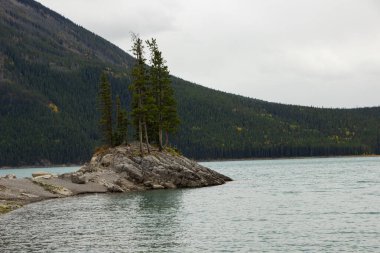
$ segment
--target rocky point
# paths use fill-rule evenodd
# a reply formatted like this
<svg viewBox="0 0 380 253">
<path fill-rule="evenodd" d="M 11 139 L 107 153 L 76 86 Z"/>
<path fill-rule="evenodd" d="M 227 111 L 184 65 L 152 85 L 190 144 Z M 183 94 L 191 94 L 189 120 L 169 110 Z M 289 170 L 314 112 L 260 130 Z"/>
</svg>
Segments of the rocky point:
<svg viewBox="0 0 380 253">
<path fill-rule="evenodd" d="M 145 153 L 141 155 L 137 145 L 133 144 L 104 149 L 95 153 L 90 162 L 81 167 L 77 172 L 63 174 L 58 176 L 42 172 L 34 173 L 32 178 L 18 179 L 13 176 L 8 176 L 0 178 L 0 213 L 9 211 L 28 203 L 39 201 L 46 199 L 64 197 L 87 193 L 123 192 L 162 189 L 187 188 L 211 186 L 220 185 L 232 180 L 230 178 L 203 166 L 194 161 L 187 158 L 170 149 L 160 152 L 155 147 L 150 147 L 150 153 Z"/>
</svg>

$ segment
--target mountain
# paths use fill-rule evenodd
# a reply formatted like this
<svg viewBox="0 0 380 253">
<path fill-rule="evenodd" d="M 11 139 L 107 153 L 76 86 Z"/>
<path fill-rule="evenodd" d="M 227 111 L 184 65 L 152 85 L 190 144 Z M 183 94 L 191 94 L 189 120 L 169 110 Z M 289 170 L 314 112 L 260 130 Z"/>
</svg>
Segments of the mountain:
<svg viewBox="0 0 380 253">
<path fill-rule="evenodd" d="M 130 55 L 109 42 L 32 0 L 8 0 L 0 2 L 0 166 L 82 163 L 90 158 L 95 146 L 99 145 L 98 116 L 96 100 L 100 73 L 105 69 L 109 72 L 113 95 L 120 94 L 124 106 L 128 106 L 130 98 L 127 87 L 130 82 L 129 72 L 134 61 Z M 206 88 L 172 76 L 179 112 L 182 123 L 177 135 L 170 136 L 170 141 L 186 155 L 198 159 L 305 156 L 326 155 L 380 154 L 380 107 L 352 109 L 325 109 L 272 103 L 226 93 Z"/>
</svg>

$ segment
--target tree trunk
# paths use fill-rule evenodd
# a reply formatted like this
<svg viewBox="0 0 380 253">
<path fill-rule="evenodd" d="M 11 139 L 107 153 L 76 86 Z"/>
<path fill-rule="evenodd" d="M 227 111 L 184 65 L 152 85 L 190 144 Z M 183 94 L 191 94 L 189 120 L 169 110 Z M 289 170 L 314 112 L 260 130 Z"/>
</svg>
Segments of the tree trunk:
<svg viewBox="0 0 380 253">
<path fill-rule="evenodd" d="M 165 146 L 168 146 L 169 142 L 169 138 L 167 130 L 165 133 L 166 133 L 166 141 Z"/>
<path fill-rule="evenodd" d="M 162 128 L 163 127 L 159 126 L 159 151 L 162 151 L 163 150 L 162 141 Z"/>
<path fill-rule="evenodd" d="M 142 133 L 142 117 L 140 113 L 142 112 L 139 112 L 139 117 L 138 115 L 139 121 L 139 139 L 140 153 L 142 157 L 143 155 L 143 149 L 142 144 L 143 140 Z M 141 89 L 139 89 L 138 92 L 139 96 L 138 101 L 138 107 L 140 110 L 142 106 L 141 93 Z"/>
<path fill-rule="evenodd" d="M 163 149 L 163 139 L 162 141 L 163 135 L 162 137 L 163 133 L 162 124 L 163 124 L 162 113 L 162 85 L 160 81 L 158 86 L 159 90 L 158 100 L 159 116 L 159 124 L 158 122 L 159 128 L 159 151 L 162 151 Z"/>
<path fill-rule="evenodd" d="M 139 120 L 139 144 L 141 157 L 143 155 L 142 140 L 142 122 L 140 117 Z"/>
<path fill-rule="evenodd" d="M 149 154 L 150 152 L 149 143 L 147 130 L 147 126 L 145 118 L 144 119 L 144 123 L 145 137 L 146 144 L 148 152 Z"/>
</svg>

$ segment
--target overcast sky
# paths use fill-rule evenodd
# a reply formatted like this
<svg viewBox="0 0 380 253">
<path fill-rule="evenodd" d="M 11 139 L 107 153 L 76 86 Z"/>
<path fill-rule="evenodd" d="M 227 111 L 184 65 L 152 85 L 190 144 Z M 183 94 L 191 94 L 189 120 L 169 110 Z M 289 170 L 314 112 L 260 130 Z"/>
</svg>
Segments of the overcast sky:
<svg viewBox="0 0 380 253">
<path fill-rule="evenodd" d="M 269 101 L 282 103 L 331 107 L 356 107 L 380 105 L 380 1 L 373 0 L 218 0 L 63 0 L 38 0 L 38 1 L 91 31 L 96 33 L 127 51 L 131 46 L 130 32 L 139 33 L 143 39 L 155 37 L 173 75 L 211 88 Z"/>
</svg>

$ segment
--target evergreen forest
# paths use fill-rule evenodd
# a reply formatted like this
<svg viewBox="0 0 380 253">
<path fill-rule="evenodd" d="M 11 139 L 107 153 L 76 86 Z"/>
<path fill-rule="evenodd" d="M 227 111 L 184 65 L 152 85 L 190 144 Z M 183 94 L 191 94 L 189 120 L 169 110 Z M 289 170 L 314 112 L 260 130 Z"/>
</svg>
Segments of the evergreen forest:
<svg viewBox="0 0 380 253">
<path fill-rule="evenodd" d="M 169 118 L 178 113 L 179 119 L 171 119 L 172 124 L 165 123 L 164 114 L 151 120 L 144 113 L 147 109 L 135 110 L 136 99 L 133 95 L 138 77 L 135 66 L 138 61 L 136 54 L 132 56 L 109 42 L 32 0 L 0 0 L 0 166 L 15 166 L 61 164 L 80 164 L 89 160 L 96 147 L 104 143 L 102 129 L 99 125 L 102 115 L 99 105 L 99 90 L 100 78 L 104 72 L 110 85 L 112 118 L 117 119 L 109 140 L 121 145 L 127 139 L 136 139 L 136 125 L 141 118 L 141 128 L 153 129 L 154 135 L 145 131 L 154 143 L 165 143 L 167 132 L 170 145 L 177 148 L 185 155 L 198 160 L 267 157 L 323 156 L 380 154 L 380 107 L 347 109 L 318 108 L 274 103 L 213 90 L 168 74 L 161 82 L 171 84 L 173 101 L 162 101 L 160 109 Z M 176 100 L 176 113 L 169 112 L 172 106 L 164 107 Z M 145 48 L 149 51 L 156 46 L 151 39 Z M 149 78 L 158 78 L 153 69 L 148 70 Z M 148 60 L 143 65 L 154 66 L 155 62 Z M 156 92 L 154 110 L 158 109 Z"/>
</svg>

